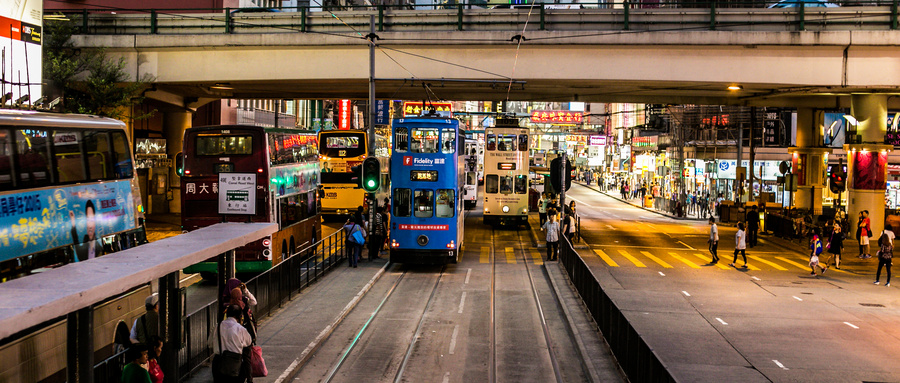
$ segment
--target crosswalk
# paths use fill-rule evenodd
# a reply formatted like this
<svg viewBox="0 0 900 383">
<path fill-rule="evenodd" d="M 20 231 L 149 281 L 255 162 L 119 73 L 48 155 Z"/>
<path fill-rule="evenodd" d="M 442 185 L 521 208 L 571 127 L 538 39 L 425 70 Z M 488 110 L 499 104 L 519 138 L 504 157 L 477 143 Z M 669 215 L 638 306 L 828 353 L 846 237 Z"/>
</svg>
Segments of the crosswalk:
<svg viewBox="0 0 900 383">
<path fill-rule="evenodd" d="M 731 263 L 733 252 L 719 252 L 720 262 L 715 264 L 710 264 L 711 257 L 708 252 L 699 252 L 695 250 L 672 251 L 667 249 L 636 250 L 632 248 L 617 248 L 610 246 L 608 247 L 593 247 L 588 251 L 579 251 L 584 257 L 596 256 L 607 266 L 614 267 L 659 268 L 665 269 L 682 268 L 700 269 L 712 267 L 724 270 L 733 269 L 727 264 Z M 766 254 L 747 254 L 747 269 L 754 271 L 764 270 L 793 271 L 803 270 L 808 272 L 810 269 L 805 259 L 770 253 Z M 736 264 L 739 267 L 743 266 L 743 260 L 739 255 Z M 834 269 L 836 273 L 847 273 L 847 271 Z"/>
</svg>

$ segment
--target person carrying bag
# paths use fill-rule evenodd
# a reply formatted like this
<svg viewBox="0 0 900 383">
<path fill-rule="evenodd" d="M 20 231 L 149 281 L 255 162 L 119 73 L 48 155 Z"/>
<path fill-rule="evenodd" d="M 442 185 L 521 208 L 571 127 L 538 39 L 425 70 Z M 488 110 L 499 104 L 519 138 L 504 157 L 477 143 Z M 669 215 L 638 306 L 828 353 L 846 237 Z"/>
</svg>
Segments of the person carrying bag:
<svg viewBox="0 0 900 383">
<path fill-rule="evenodd" d="M 226 318 L 217 327 L 217 334 L 218 353 L 214 355 L 212 362 L 212 370 L 214 382 L 232 383 L 243 382 L 250 377 L 251 361 L 250 348 L 252 341 L 250 334 L 237 320 L 242 314 L 242 308 L 237 305 L 230 305 L 226 310 Z"/>
</svg>

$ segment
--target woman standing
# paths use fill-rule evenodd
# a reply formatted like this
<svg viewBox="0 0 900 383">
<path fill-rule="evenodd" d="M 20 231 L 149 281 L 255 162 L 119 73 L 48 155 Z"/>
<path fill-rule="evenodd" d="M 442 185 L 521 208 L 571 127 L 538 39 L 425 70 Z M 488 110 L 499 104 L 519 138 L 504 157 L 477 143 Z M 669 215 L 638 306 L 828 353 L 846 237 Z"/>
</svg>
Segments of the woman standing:
<svg viewBox="0 0 900 383">
<path fill-rule="evenodd" d="M 895 237 L 891 225 L 887 224 L 879 239 L 880 250 L 878 252 L 878 258 L 879 262 L 876 273 L 876 281 L 873 283 L 877 285 L 879 284 L 881 272 L 883 267 L 886 267 L 887 280 L 885 286 L 890 286 L 891 271 L 892 261 L 893 241 Z"/>
<path fill-rule="evenodd" d="M 733 261 L 729 266 L 734 267 L 737 260 L 738 255 L 739 251 L 743 258 L 744 263 L 743 268 L 747 268 L 746 247 L 746 236 L 744 223 L 740 222 L 738 225 L 738 230 L 735 237 L 736 245 L 734 252 L 734 256 Z"/>
<path fill-rule="evenodd" d="M 832 231 L 830 237 L 826 246 L 831 256 L 825 265 L 833 264 L 836 269 L 840 270 L 840 264 L 843 247 L 844 234 L 841 229 L 841 225 L 836 222 L 833 225 Z"/>
<path fill-rule="evenodd" d="M 870 222 L 867 210 L 864 210 L 859 213 L 859 217 L 857 235 L 857 239 L 859 242 L 860 254 L 858 258 L 866 259 L 871 258 L 869 251 L 869 239 L 872 235 L 871 231 Z"/>
<path fill-rule="evenodd" d="M 365 243 L 366 232 L 363 227 L 363 222 L 361 217 L 358 217 L 353 220 L 349 220 L 344 224 L 343 228 L 346 232 L 347 238 L 347 244 L 350 248 L 349 265 L 347 266 L 357 268 L 363 246 Z M 362 238 L 361 244 L 359 240 L 353 238 Z M 360 235 L 353 235 L 358 232 Z"/>
</svg>

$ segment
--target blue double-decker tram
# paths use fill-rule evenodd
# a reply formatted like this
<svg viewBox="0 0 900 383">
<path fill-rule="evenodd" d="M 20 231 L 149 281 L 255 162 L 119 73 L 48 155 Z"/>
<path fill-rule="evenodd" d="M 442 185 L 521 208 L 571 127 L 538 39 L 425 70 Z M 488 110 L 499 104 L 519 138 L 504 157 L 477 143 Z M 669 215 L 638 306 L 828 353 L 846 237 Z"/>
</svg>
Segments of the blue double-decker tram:
<svg viewBox="0 0 900 383">
<path fill-rule="evenodd" d="M 391 162 L 391 205 L 393 210 L 390 227 L 390 261 L 404 263 L 456 263 L 463 238 L 463 210 L 461 200 L 465 183 L 465 163 L 459 159 L 464 155 L 464 132 L 460 130 L 458 121 L 453 119 L 424 117 L 396 119 L 392 122 L 393 146 Z"/>
</svg>

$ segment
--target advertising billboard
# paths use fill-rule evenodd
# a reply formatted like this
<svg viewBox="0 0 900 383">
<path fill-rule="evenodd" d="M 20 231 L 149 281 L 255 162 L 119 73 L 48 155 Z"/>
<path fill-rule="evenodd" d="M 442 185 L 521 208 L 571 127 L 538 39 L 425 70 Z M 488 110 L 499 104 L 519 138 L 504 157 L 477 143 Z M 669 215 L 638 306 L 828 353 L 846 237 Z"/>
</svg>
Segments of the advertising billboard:
<svg viewBox="0 0 900 383">
<path fill-rule="evenodd" d="M 11 100 L 17 100 L 26 95 L 35 100 L 41 97 L 42 67 L 42 24 L 43 2 L 38 0 L 0 0 L 0 59 L 0 96 L 11 94 Z"/>
</svg>

